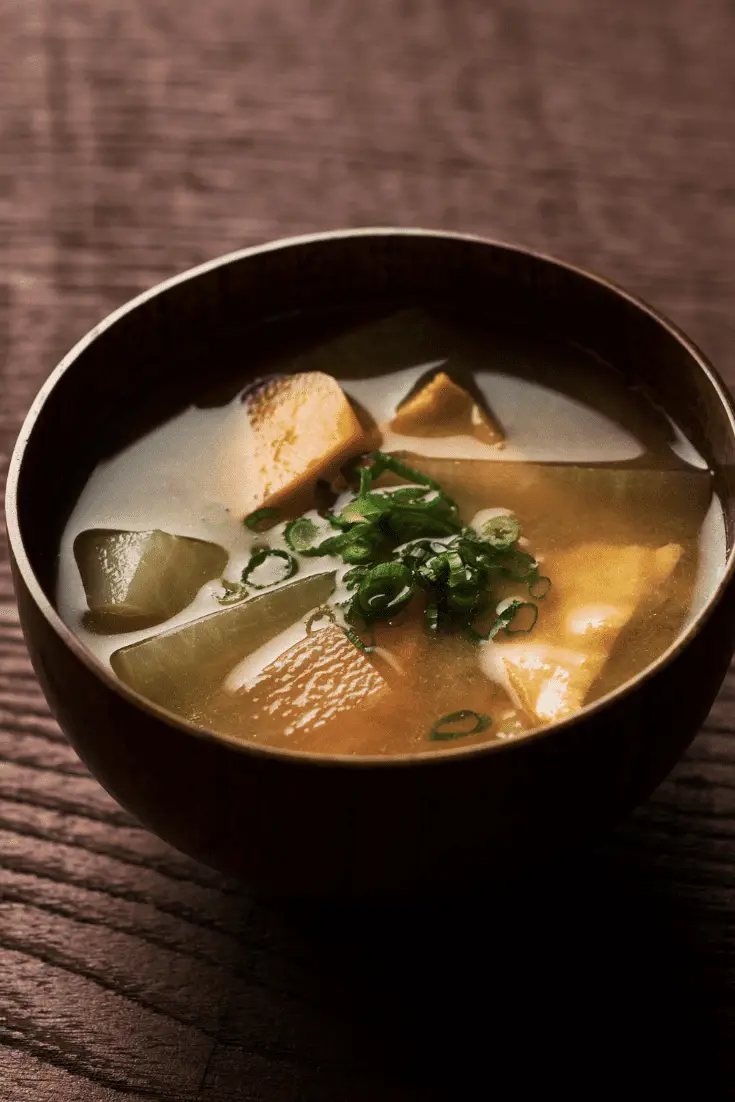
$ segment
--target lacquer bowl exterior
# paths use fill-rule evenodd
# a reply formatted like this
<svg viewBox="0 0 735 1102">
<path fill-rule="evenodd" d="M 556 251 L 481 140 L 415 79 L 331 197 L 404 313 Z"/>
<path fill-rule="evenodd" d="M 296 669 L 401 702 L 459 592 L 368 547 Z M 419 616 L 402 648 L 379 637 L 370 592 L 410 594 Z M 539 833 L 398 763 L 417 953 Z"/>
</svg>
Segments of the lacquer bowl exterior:
<svg viewBox="0 0 735 1102">
<path fill-rule="evenodd" d="M 85 763 L 104 787 L 145 825 L 181 850 L 264 891 L 290 895 L 354 896 L 413 891 L 493 876 L 613 824 L 660 783 L 696 733 L 712 705 L 735 648 L 735 586 L 730 562 L 712 599 L 685 635 L 646 673 L 569 721 L 520 739 L 414 757 L 371 759 L 312 756 L 229 742 L 196 729 L 144 701 L 105 670 L 61 622 L 52 605 L 59 536 L 76 494 L 99 457 L 115 447 L 115 415 L 123 408 L 141 407 L 150 392 L 196 392 L 197 380 L 237 350 L 242 327 L 279 314 L 377 302 L 461 302 L 464 307 L 520 320 L 533 331 L 553 330 L 622 369 L 631 380 L 644 384 L 681 425 L 715 472 L 731 546 L 735 513 L 735 420 L 726 390 L 706 360 L 688 340 L 650 308 L 598 277 L 530 252 L 469 237 L 409 230 L 338 231 L 233 253 L 162 284 L 123 307 L 86 336 L 50 376 L 27 417 L 12 457 L 7 493 L 7 521 L 19 613 L 33 664 L 54 715 Z"/>
</svg>

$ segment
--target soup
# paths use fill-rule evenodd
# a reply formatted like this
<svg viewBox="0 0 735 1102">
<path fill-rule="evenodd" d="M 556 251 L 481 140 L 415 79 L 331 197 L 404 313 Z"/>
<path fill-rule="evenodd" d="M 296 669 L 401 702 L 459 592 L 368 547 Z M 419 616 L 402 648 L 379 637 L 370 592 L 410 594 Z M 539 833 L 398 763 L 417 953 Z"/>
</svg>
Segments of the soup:
<svg viewBox="0 0 735 1102">
<path fill-rule="evenodd" d="M 83 641 L 121 680 L 159 706 L 229 738 L 303 751 L 357 755 L 412 754 L 511 738 L 564 719 L 641 672 L 672 644 L 710 596 L 725 562 L 725 525 L 708 468 L 677 426 L 618 372 L 570 343 L 550 339 L 538 344 L 516 331 L 490 330 L 421 310 L 406 310 L 358 324 L 337 323 L 323 340 L 295 337 L 295 351 L 250 364 L 237 394 L 219 405 L 190 406 L 133 439 L 94 470 L 69 517 L 60 548 L 57 600 L 60 614 Z"/>
</svg>

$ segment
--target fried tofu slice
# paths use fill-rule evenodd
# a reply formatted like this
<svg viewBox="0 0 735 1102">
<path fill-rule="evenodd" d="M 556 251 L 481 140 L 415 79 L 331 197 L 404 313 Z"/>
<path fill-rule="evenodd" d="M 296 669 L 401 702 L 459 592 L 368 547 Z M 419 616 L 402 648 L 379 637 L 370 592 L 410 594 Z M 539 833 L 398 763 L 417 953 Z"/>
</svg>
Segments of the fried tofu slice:
<svg viewBox="0 0 735 1102">
<path fill-rule="evenodd" d="M 388 426 L 391 431 L 404 435 L 421 437 L 467 435 L 474 436 L 488 443 L 496 444 L 502 441 L 504 437 L 499 425 L 482 409 L 469 392 L 455 382 L 444 371 L 439 371 L 429 382 L 402 404 Z"/>
<path fill-rule="evenodd" d="M 682 553 L 680 545 L 671 544 L 655 549 L 638 546 L 617 546 L 593 542 L 546 557 L 544 568 L 553 579 L 552 591 L 527 642 L 501 642 L 495 654 L 500 656 L 511 688 L 519 703 L 530 716 L 541 722 L 552 722 L 569 716 L 582 707 L 593 685 L 602 672 L 621 632 L 639 612 L 653 613 L 666 598 L 666 584 L 676 568 Z"/>
<path fill-rule="evenodd" d="M 350 403 L 335 378 L 321 372 L 307 372 L 270 379 L 255 387 L 245 395 L 243 406 L 248 428 L 244 445 L 245 469 L 241 475 L 244 489 L 239 508 L 247 513 L 264 506 L 271 506 L 293 496 L 336 468 L 348 455 L 359 450 L 364 438 L 364 431 Z"/>
<path fill-rule="evenodd" d="M 220 692 L 211 705 L 217 730 L 225 724 L 231 732 L 255 738 L 266 733 L 270 743 L 297 747 L 306 739 L 361 705 L 372 702 L 388 691 L 388 684 L 365 655 L 351 643 L 342 629 L 332 624 L 308 635 L 282 653 L 254 678 L 235 693 Z"/>
<path fill-rule="evenodd" d="M 503 645 L 503 662 L 511 690 L 521 708 L 532 718 L 545 723 L 556 721 L 574 713 L 580 709 L 591 686 L 602 670 L 606 657 L 604 652 L 588 653 L 534 642 Z"/>
</svg>

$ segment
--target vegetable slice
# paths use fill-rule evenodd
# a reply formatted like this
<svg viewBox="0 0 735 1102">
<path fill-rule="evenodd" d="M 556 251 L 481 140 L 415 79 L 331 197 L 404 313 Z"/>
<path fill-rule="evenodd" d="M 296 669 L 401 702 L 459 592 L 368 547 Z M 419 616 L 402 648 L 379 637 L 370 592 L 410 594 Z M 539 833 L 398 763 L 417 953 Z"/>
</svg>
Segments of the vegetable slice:
<svg viewBox="0 0 735 1102">
<path fill-rule="evenodd" d="M 327 601 L 334 589 L 334 571 L 300 579 L 275 589 L 116 651 L 111 658 L 112 668 L 122 681 L 155 703 L 194 719 L 200 702 L 215 690 L 237 663 L 300 619 L 304 615 Z"/>
<path fill-rule="evenodd" d="M 244 523 L 247 528 L 254 531 L 259 531 L 271 526 L 269 522 L 274 522 L 278 514 L 276 509 L 269 508 L 261 508 L 248 515 L 244 520 Z"/>
<path fill-rule="evenodd" d="M 496 549 L 503 550 L 510 548 L 519 538 L 521 529 L 518 519 L 511 515 L 499 515 L 491 519 L 484 524 L 481 531 L 482 536 Z"/>
<path fill-rule="evenodd" d="M 430 731 L 429 738 L 434 741 L 453 740 L 482 732 L 491 726 L 492 721 L 490 716 L 467 709 L 461 709 L 443 717 L 434 724 Z"/>
<path fill-rule="evenodd" d="M 263 589 L 284 581 L 293 576 L 298 570 L 298 563 L 294 556 L 280 549 L 264 548 L 253 553 L 248 563 L 242 572 L 241 581 L 257 589 Z M 269 562 L 270 559 L 281 560 L 275 563 Z"/>
<path fill-rule="evenodd" d="M 140 532 L 102 529 L 90 529 L 79 534 L 74 541 L 74 554 L 84 587 L 89 610 L 84 623 L 90 630 L 108 633 L 126 632 L 162 623 L 189 605 L 203 584 L 223 573 L 228 559 L 227 551 L 214 543 L 177 535 L 155 529 Z"/>
</svg>

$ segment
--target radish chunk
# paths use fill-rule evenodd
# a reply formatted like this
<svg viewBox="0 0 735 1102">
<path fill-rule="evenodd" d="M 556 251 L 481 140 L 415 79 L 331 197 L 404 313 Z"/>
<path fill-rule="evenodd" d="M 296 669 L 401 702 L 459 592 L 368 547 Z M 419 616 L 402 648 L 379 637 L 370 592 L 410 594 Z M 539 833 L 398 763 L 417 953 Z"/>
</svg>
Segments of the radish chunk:
<svg viewBox="0 0 735 1102">
<path fill-rule="evenodd" d="M 118 650 L 111 657 L 112 667 L 119 677 L 132 688 L 156 703 L 183 713 L 188 719 L 193 719 L 205 700 L 218 689 L 231 669 L 266 642 L 272 639 L 329 598 L 334 588 L 334 572 L 315 575 L 296 581 Z"/>
<path fill-rule="evenodd" d="M 222 574 L 229 559 L 226 551 L 215 543 L 171 534 L 160 530 L 134 531 L 92 529 L 79 533 L 74 542 L 74 554 L 84 587 L 89 611 L 83 620 L 89 630 L 108 633 L 125 632 L 156 625 L 170 618 L 188 606 L 204 583 Z"/>
</svg>

